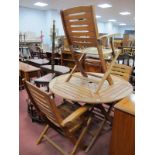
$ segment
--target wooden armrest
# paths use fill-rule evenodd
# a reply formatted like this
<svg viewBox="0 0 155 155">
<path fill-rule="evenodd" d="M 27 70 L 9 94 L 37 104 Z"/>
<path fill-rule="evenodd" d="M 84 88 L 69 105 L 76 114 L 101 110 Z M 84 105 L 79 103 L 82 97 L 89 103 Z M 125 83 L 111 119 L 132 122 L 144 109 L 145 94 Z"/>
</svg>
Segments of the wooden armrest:
<svg viewBox="0 0 155 155">
<path fill-rule="evenodd" d="M 68 123 L 73 121 L 77 119 L 78 118 L 87 111 L 88 111 L 91 106 L 89 105 L 85 105 L 87 106 L 83 106 L 79 108 L 67 117 L 61 122 L 61 124 L 63 127 L 67 125 Z"/>
<path fill-rule="evenodd" d="M 99 40 L 103 38 L 107 38 L 115 36 L 120 35 L 120 33 L 117 33 L 113 34 L 103 35 L 97 38 L 99 39 Z"/>
</svg>

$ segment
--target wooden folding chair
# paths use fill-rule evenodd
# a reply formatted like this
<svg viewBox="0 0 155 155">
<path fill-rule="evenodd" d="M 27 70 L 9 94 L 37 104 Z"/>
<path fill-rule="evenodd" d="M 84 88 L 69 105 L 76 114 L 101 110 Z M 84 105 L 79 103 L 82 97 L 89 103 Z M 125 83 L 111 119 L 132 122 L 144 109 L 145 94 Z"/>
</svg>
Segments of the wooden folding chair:
<svg viewBox="0 0 155 155">
<path fill-rule="evenodd" d="M 72 70 L 69 76 L 66 80 L 66 82 L 70 80 L 72 76 L 76 76 L 77 78 L 81 78 L 90 82 L 96 83 L 99 85 L 98 86 L 95 93 L 98 93 L 103 84 L 106 79 L 111 86 L 113 83 L 112 79 L 110 75 L 110 71 L 120 52 L 115 53 L 113 42 L 113 36 L 115 35 L 104 35 L 99 37 L 97 28 L 95 15 L 93 6 L 80 6 L 78 7 L 77 7 L 65 10 L 61 10 L 61 16 L 64 29 L 67 39 L 69 46 L 69 48 L 72 54 L 74 60 L 76 64 Z M 94 76 L 94 74 L 86 73 L 82 66 L 80 61 L 82 60 L 85 55 L 84 49 L 87 47 L 96 47 L 98 52 L 100 63 L 101 61 L 102 68 L 104 72 L 105 73 L 103 77 L 97 77 L 101 80 L 96 82 L 87 76 Z M 104 59 L 102 48 L 102 39 L 109 37 L 111 41 L 110 42 L 113 53 L 113 59 L 111 63 L 111 65 L 107 71 L 107 68 L 106 63 Z M 80 48 L 83 53 L 79 59 L 76 58 L 75 53 L 76 48 Z M 78 69 L 81 73 L 82 76 L 78 76 L 73 73 Z"/>
<path fill-rule="evenodd" d="M 108 119 L 112 124 L 112 118 L 110 117 L 110 113 L 112 112 L 114 105 L 118 102 L 114 102 L 110 104 L 97 105 L 96 108 L 99 110 L 93 109 L 93 113 L 96 115 L 99 115 L 99 117 L 104 117 L 107 119 L 102 120 L 100 126 L 90 141 L 90 142 L 85 151 L 86 152 L 88 152 L 91 148 L 95 142 L 97 138 L 101 132 L 103 128 L 103 127 L 107 121 Z M 122 78 L 125 80 L 129 81 L 131 76 L 132 71 L 132 67 L 126 66 L 128 65 L 118 64 L 114 64 L 111 69 L 110 74 L 121 77 Z M 107 66 L 109 69 L 110 65 L 110 64 L 108 64 Z"/>
<path fill-rule="evenodd" d="M 75 154 L 83 139 L 85 134 L 86 134 L 88 127 L 91 121 L 91 117 L 86 117 L 89 112 L 90 106 L 86 105 L 85 106 L 81 106 L 77 104 L 72 104 L 68 102 L 64 103 L 57 107 L 50 93 L 44 92 L 40 89 L 34 85 L 26 81 L 25 86 L 26 84 L 26 89 L 29 95 L 31 101 L 34 105 L 37 110 L 46 120 L 46 125 L 44 129 L 40 135 L 36 143 L 38 144 L 44 139 L 48 141 L 51 144 L 59 151 L 64 155 L 68 155 L 70 153 L 67 153 L 58 145 L 52 140 L 46 134 L 50 127 L 51 126 L 55 126 L 59 132 L 65 136 L 69 139 L 75 144 L 73 149 L 71 153 L 71 155 Z M 81 129 L 80 135 L 78 137 L 76 134 L 77 130 L 79 132 L 80 130 Z"/>
<path fill-rule="evenodd" d="M 132 67 L 122 64 L 116 64 L 118 63 L 114 64 L 111 70 L 110 74 L 118 76 L 128 81 L 129 81 L 132 73 Z"/>
</svg>

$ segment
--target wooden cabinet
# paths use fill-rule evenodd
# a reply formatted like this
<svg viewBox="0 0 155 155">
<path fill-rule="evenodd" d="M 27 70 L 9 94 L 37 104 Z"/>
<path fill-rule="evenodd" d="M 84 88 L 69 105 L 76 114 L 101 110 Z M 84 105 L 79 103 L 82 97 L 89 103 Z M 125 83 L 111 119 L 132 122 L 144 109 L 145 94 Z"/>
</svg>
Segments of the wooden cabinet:
<svg viewBox="0 0 155 155">
<path fill-rule="evenodd" d="M 61 65 L 69 67 L 71 69 L 74 67 L 75 63 L 72 57 L 72 55 L 69 49 L 65 48 L 65 50 L 64 48 L 61 54 Z M 78 59 L 79 59 L 81 55 L 82 54 L 76 53 L 77 60 Z"/>
<path fill-rule="evenodd" d="M 116 103 L 115 110 L 113 124 L 112 131 L 112 135 L 111 139 L 110 150 L 109 155 L 134 155 L 135 153 L 135 121 L 134 108 L 134 104 L 132 100 L 128 98 L 125 98 L 125 99 L 119 102 L 118 105 Z"/>
</svg>

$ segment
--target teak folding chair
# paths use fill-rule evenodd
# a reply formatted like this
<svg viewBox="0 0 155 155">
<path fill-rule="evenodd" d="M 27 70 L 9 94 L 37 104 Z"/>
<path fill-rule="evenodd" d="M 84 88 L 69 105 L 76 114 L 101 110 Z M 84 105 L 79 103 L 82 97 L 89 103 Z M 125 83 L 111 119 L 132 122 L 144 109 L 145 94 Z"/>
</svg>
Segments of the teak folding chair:
<svg viewBox="0 0 155 155">
<path fill-rule="evenodd" d="M 71 153 L 71 155 L 75 154 L 83 139 L 87 131 L 89 125 L 91 121 L 91 117 L 87 117 L 88 112 L 90 108 L 90 106 L 86 105 L 85 106 L 81 106 L 77 104 L 72 104 L 68 102 L 63 103 L 59 106 L 57 106 L 52 98 L 51 94 L 43 91 L 39 88 L 32 84 L 27 81 L 25 83 L 27 91 L 31 101 L 40 114 L 45 117 L 46 121 L 46 125 L 47 124 L 39 137 L 36 143 L 38 144 L 44 139 L 45 139 L 59 151 L 64 155 L 68 155 L 70 153 L 67 153 L 58 145 L 52 140 L 46 134 L 50 127 L 51 126 L 56 126 L 64 136 L 71 140 L 72 143 L 75 144 L 73 149 Z M 75 136 L 77 131 L 81 131 L 79 136 Z"/>
<path fill-rule="evenodd" d="M 106 117 L 106 119 L 102 121 L 101 120 L 101 124 L 100 126 L 94 135 L 86 149 L 85 152 L 88 152 L 91 148 L 95 142 L 97 138 L 101 132 L 102 129 L 106 122 L 106 120 L 109 120 L 112 124 L 112 119 L 110 115 L 111 111 L 112 112 L 114 105 L 118 102 L 114 102 L 110 104 L 97 105 L 96 108 L 98 108 L 97 112 L 99 113 L 98 115 L 102 116 L 102 115 Z M 109 72 L 113 75 L 118 76 L 124 79 L 125 80 L 129 81 L 131 76 L 132 71 L 132 67 L 126 65 L 120 64 L 114 64 L 112 68 L 111 67 L 111 72 Z M 93 113 L 97 114 L 96 113 L 96 109 L 93 109 Z M 110 64 L 107 64 L 107 68 L 109 68 Z M 100 113 L 99 111 L 100 109 Z"/>
<path fill-rule="evenodd" d="M 111 70 L 111 74 L 114 75 L 118 76 L 124 79 L 125 80 L 129 81 L 132 73 L 132 67 L 122 64 L 116 64 L 118 63 L 114 64 Z"/>
<path fill-rule="evenodd" d="M 115 35 L 104 35 L 99 37 L 96 22 L 93 6 L 80 6 L 78 7 L 72 8 L 65 10 L 61 10 L 61 16 L 64 29 L 65 33 L 69 46 L 69 48 L 72 54 L 74 60 L 76 64 L 72 70 L 69 76 L 66 80 L 66 82 L 70 80 L 72 76 L 76 76 L 77 78 L 81 78 L 90 82 L 96 83 L 99 85 L 98 86 L 95 93 L 98 93 L 103 84 L 106 79 L 111 86 L 113 83 L 113 81 L 110 75 L 110 72 L 113 65 L 119 55 L 120 52 L 115 53 L 113 42 L 113 36 Z M 99 59 L 101 63 L 104 73 L 105 73 L 103 77 L 97 77 L 102 80 L 96 82 L 87 76 L 94 76 L 94 74 L 85 72 L 80 62 L 85 55 L 84 51 L 83 53 L 79 59 L 76 58 L 75 53 L 75 46 L 77 49 L 77 47 L 81 49 L 82 52 L 87 47 L 96 47 L 98 51 Z M 110 38 L 110 42 L 114 57 L 108 70 L 107 69 L 106 63 L 104 59 L 102 48 L 102 39 L 108 37 Z M 77 68 L 78 68 L 81 73 L 82 76 L 78 76 L 74 74 Z"/>
</svg>

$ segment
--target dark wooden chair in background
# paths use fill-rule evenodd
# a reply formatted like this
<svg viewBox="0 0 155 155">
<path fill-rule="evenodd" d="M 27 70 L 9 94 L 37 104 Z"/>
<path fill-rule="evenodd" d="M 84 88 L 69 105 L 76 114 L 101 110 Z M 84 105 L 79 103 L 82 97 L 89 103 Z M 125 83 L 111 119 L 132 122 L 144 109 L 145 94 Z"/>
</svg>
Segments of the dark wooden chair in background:
<svg viewBox="0 0 155 155">
<path fill-rule="evenodd" d="M 31 58 L 36 58 L 34 57 L 38 58 L 42 58 L 41 55 L 42 52 L 40 47 L 37 46 L 39 45 L 33 44 L 29 46 L 30 54 L 31 54 Z"/>
<path fill-rule="evenodd" d="M 85 106 L 81 106 L 78 104 L 73 104 L 69 102 L 66 102 L 58 106 L 55 103 L 50 93 L 45 92 L 40 89 L 27 81 L 25 83 L 27 92 L 29 96 L 31 101 L 37 110 L 40 114 L 40 115 L 44 117 L 46 124 L 45 128 L 44 129 L 37 140 L 36 144 L 40 144 L 43 139 L 47 140 L 51 145 L 63 154 L 66 155 L 68 154 L 57 144 L 51 139 L 47 136 L 47 131 L 52 127 L 62 134 L 71 141 L 74 145 L 74 147 L 70 155 L 74 155 L 82 142 L 83 139 L 86 133 L 91 120 L 91 117 L 86 116 L 89 114 L 90 106 L 86 105 Z M 77 132 L 80 133 L 77 137 Z"/>
</svg>

